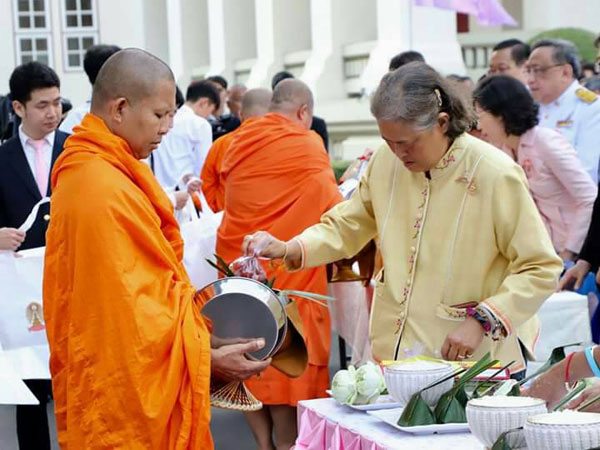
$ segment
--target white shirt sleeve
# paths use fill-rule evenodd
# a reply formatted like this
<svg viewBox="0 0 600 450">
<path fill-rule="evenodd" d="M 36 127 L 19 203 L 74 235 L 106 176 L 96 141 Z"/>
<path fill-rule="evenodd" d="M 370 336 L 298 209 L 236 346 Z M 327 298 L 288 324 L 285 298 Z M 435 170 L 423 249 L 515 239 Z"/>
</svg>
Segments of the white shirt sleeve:
<svg viewBox="0 0 600 450">
<path fill-rule="evenodd" d="M 209 151 L 212 145 L 212 128 L 208 120 L 202 119 L 202 122 L 198 121 L 198 126 L 195 133 L 197 137 L 194 143 L 193 149 L 194 159 L 194 175 L 199 177 L 202 171 L 203 166 Z"/>
</svg>

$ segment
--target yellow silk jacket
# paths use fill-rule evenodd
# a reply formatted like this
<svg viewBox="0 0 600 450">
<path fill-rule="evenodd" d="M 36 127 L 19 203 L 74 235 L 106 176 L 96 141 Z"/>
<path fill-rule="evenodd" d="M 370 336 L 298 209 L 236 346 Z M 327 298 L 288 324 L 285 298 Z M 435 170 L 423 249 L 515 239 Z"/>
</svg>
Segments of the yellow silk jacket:
<svg viewBox="0 0 600 450">
<path fill-rule="evenodd" d="M 465 307 L 454 307 L 470 302 L 483 303 L 504 326 L 509 336 L 497 342 L 487 336 L 472 357 L 476 360 L 489 350 L 502 362 L 517 361 L 510 369 L 514 374 L 525 367 L 518 339 L 531 353 L 539 332 L 539 324 L 535 312 L 555 289 L 562 266 L 531 196 L 522 169 L 500 150 L 467 134 L 460 135 L 429 175 L 408 171 L 387 146 L 375 152 L 355 194 L 323 216 L 320 223 L 305 230 L 297 239 L 301 243 L 304 267 L 313 267 L 353 256 L 373 238 L 378 235 L 384 266 L 377 276 L 370 325 L 370 335 L 374 358 L 378 360 L 403 358 L 406 350 L 424 345 L 429 356 L 438 355 L 447 334 L 456 329 L 466 316 Z"/>
</svg>

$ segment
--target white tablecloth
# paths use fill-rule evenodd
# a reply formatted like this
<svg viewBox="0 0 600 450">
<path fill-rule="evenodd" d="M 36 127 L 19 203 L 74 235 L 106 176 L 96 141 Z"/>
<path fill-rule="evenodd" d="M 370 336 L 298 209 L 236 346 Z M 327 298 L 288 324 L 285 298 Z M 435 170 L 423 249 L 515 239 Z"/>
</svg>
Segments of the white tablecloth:
<svg viewBox="0 0 600 450">
<path fill-rule="evenodd" d="M 534 368 L 548 359 L 553 348 L 563 345 L 581 342 L 585 344 L 591 343 L 591 334 L 590 321 L 587 297 L 570 291 L 563 291 L 552 295 L 542 306 L 537 313 L 541 323 L 541 330 L 535 353 L 537 362 L 529 365 Z M 573 349 L 567 349 L 568 353 Z"/>
<path fill-rule="evenodd" d="M 299 436 L 296 449 L 327 450 L 353 449 L 364 450 L 379 449 L 444 450 L 450 449 L 469 450 L 480 450 L 484 447 L 471 433 L 457 433 L 417 436 L 400 431 L 368 414 L 339 404 L 331 398 L 299 401 L 298 416 L 298 422 Z"/>
</svg>

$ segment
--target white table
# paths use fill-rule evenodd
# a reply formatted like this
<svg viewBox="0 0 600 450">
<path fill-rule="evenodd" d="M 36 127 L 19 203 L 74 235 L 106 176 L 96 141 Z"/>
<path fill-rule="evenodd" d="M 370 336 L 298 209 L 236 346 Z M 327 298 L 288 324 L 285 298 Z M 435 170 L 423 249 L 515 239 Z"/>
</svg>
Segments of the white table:
<svg viewBox="0 0 600 450">
<path fill-rule="evenodd" d="M 458 433 L 418 436 L 402 432 L 366 413 L 338 404 L 333 398 L 299 401 L 298 410 L 298 425 L 299 435 L 296 445 L 296 450 L 396 450 L 401 449 L 420 450 L 453 449 L 468 450 L 475 449 L 480 450 L 484 447 L 471 433 Z"/>
</svg>

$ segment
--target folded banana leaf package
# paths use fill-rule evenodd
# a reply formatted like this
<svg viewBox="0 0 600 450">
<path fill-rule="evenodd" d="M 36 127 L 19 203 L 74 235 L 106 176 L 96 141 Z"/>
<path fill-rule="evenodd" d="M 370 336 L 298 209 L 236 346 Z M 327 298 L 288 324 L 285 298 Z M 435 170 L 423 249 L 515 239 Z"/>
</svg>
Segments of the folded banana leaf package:
<svg viewBox="0 0 600 450">
<path fill-rule="evenodd" d="M 400 426 L 404 427 L 430 425 L 435 424 L 436 420 L 434 413 L 422 397 L 423 392 L 440 384 L 465 372 L 467 369 L 461 368 L 451 374 L 444 377 L 427 386 L 414 394 L 404 409 L 397 423 Z"/>
<path fill-rule="evenodd" d="M 484 371 L 488 369 L 499 362 L 496 360 L 491 360 L 491 355 L 489 352 L 456 381 L 453 388 L 441 397 L 434 411 L 436 422 L 440 424 L 455 423 L 463 423 L 467 422 L 465 407 L 468 399 L 464 388 L 465 384 Z"/>
</svg>

